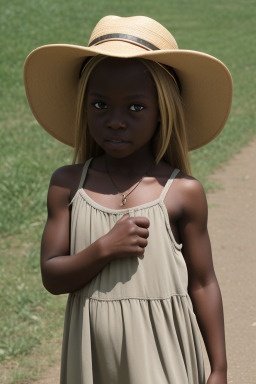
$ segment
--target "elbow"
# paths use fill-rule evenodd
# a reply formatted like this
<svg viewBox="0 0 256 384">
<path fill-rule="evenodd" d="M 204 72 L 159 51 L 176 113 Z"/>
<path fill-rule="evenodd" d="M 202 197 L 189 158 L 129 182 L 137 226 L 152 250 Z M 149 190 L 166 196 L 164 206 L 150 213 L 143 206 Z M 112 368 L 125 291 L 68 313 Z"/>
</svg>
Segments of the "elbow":
<svg viewBox="0 0 256 384">
<path fill-rule="evenodd" d="M 59 269 L 50 261 L 54 259 L 50 259 L 45 263 L 41 263 L 41 276 L 43 285 L 46 290 L 53 295 L 57 296 L 62 294 L 66 294 L 69 293 L 65 279 L 61 274 L 59 270 Z"/>
<path fill-rule="evenodd" d="M 212 301 L 216 297 L 218 298 L 220 294 L 220 289 L 216 278 L 213 278 L 206 281 L 188 286 L 188 293 L 193 303 L 201 297 L 210 297 Z"/>
<path fill-rule="evenodd" d="M 47 276 L 47 277 L 42 274 L 42 282 L 45 289 L 51 294 L 56 296 L 64 294 L 69 294 L 74 292 L 78 290 L 80 288 L 75 285 L 73 285 L 65 279 L 66 280 L 60 279 L 56 277 L 51 277 Z"/>
<path fill-rule="evenodd" d="M 60 287 L 53 283 L 48 281 L 49 280 L 45 279 L 42 276 L 42 282 L 44 287 L 47 291 L 53 295 L 57 296 L 63 294 L 67 293 Z"/>
<path fill-rule="evenodd" d="M 55 274 L 47 273 L 47 271 L 43 271 L 42 269 L 41 273 L 42 281 L 44 287 L 47 291 L 53 295 L 57 296 L 63 294 L 65 294 L 70 293 L 68 292 L 66 284 L 63 284 L 63 283 Z"/>
</svg>

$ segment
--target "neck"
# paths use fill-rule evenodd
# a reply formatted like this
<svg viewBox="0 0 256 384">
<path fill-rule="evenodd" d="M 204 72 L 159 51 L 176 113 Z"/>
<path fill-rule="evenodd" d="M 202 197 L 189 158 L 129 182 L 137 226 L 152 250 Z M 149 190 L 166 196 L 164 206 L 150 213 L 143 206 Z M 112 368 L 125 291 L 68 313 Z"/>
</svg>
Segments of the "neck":
<svg viewBox="0 0 256 384">
<path fill-rule="evenodd" d="M 155 164 L 155 160 L 150 150 L 150 152 L 142 154 L 140 153 L 133 154 L 130 156 L 123 158 L 114 158 L 109 156 L 105 154 L 106 161 L 109 169 L 112 173 L 128 174 L 138 174 L 140 175 L 146 173 L 151 165 Z"/>
</svg>

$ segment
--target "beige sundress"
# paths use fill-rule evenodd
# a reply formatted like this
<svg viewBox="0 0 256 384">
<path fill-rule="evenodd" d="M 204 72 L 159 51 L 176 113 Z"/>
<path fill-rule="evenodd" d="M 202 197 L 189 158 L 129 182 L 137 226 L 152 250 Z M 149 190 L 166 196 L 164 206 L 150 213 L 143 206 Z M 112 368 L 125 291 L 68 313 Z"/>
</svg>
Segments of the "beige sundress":
<svg viewBox="0 0 256 384">
<path fill-rule="evenodd" d="M 197 323 L 187 291 L 188 280 L 186 267 L 181 250 L 181 245 L 176 243 L 170 227 L 168 215 L 164 202 L 164 198 L 179 170 L 175 170 L 163 189 L 160 197 L 153 201 L 133 208 L 117 210 L 106 208 L 93 201 L 85 192 L 83 187 L 90 160 L 85 163 L 79 187 L 72 201 L 71 236 L 71 254 L 81 251 L 112 229 L 116 222 L 127 212 L 132 216 L 146 216 L 150 221 L 148 244 L 145 250 L 144 258 L 127 258 L 112 261 L 82 289 L 69 295 L 66 311 L 62 351 L 61 384 L 205 384 L 203 360 Z"/>
</svg>

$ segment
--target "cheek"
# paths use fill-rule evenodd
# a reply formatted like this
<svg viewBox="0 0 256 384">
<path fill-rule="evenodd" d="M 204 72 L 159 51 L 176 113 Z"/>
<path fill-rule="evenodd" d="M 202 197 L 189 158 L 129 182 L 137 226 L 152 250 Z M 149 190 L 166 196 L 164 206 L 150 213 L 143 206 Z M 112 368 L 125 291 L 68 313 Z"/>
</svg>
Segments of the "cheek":
<svg viewBox="0 0 256 384">
<path fill-rule="evenodd" d="M 160 114 L 158 110 L 156 110 L 152 112 L 152 113 L 148 118 L 147 124 L 149 132 L 150 132 L 152 136 L 154 135 L 157 130 L 159 126 L 160 120 Z"/>
<path fill-rule="evenodd" d="M 99 144 L 100 137 L 100 133 L 99 124 L 97 124 L 97 122 L 94 116 L 89 112 L 88 111 L 86 116 L 87 122 L 87 126 L 88 132 L 94 141 L 98 144 Z"/>
<path fill-rule="evenodd" d="M 100 130 L 97 126 L 97 125 L 92 122 L 91 121 L 90 123 L 88 119 L 88 129 L 91 136 L 97 144 L 98 142 L 99 144 L 101 136 L 100 134 Z"/>
<path fill-rule="evenodd" d="M 99 115 L 100 114 L 95 114 L 91 107 L 87 108 L 86 119 L 87 117 L 87 122 L 89 130 L 91 132 L 92 136 L 96 130 L 97 132 L 99 129 L 98 127 L 102 126 L 102 120 Z"/>
</svg>

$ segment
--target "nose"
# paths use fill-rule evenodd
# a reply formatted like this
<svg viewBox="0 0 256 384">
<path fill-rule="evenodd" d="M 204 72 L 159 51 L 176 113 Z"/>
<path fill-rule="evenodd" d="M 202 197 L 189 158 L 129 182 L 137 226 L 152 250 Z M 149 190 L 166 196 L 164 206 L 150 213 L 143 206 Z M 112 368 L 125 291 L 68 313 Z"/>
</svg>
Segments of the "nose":
<svg viewBox="0 0 256 384">
<path fill-rule="evenodd" d="M 113 111 L 113 112 L 109 117 L 109 119 L 107 123 L 107 127 L 114 130 L 117 130 L 126 128 L 126 125 L 123 119 L 123 117 L 121 113 L 117 111 Z"/>
<path fill-rule="evenodd" d="M 113 120 L 109 121 L 107 125 L 108 127 L 109 128 L 113 130 L 125 129 L 124 128 L 126 127 L 125 123 L 122 122 L 117 120 Z"/>
</svg>

